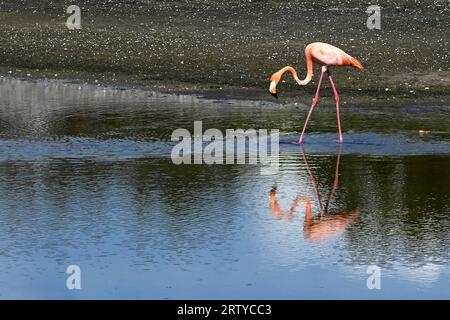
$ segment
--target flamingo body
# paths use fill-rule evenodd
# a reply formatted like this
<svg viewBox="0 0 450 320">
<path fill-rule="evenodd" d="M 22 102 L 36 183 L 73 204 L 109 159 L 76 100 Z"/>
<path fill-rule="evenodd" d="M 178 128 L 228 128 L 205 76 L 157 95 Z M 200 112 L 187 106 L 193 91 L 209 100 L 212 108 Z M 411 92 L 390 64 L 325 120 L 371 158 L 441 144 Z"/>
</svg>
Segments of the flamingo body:
<svg viewBox="0 0 450 320">
<path fill-rule="evenodd" d="M 319 42 L 315 42 L 308 45 L 305 50 L 306 55 L 311 55 L 313 62 L 325 66 L 353 66 L 359 69 L 363 69 L 362 65 L 359 61 L 348 54 L 342 50 L 332 45 L 324 43 Z"/>
</svg>

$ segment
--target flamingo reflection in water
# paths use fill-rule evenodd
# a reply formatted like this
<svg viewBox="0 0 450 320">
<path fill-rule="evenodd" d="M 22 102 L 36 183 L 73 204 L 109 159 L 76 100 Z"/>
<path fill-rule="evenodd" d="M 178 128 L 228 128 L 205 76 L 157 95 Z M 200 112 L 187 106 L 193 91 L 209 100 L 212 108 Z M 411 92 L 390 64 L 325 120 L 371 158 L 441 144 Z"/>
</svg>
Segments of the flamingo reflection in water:
<svg viewBox="0 0 450 320">
<path fill-rule="evenodd" d="M 270 192 L 269 201 L 271 210 L 274 216 L 281 219 L 286 219 L 290 220 L 294 218 L 299 207 L 303 204 L 305 205 L 304 233 L 307 239 L 314 241 L 323 241 L 339 234 L 343 233 L 346 228 L 358 219 L 361 213 L 361 208 L 357 208 L 338 212 L 330 212 L 329 208 L 339 184 L 339 170 L 342 147 L 340 146 L 338 150 L 337 158 L 336 162 L 335 175 L 332 187 L 324 207 L 318 188 L 318 183 L 309 166 L 303 147 L 301 147 L 303 157 L 307 171 L 310 177 L 311 182 L 316 194 L 319 210 L 318 214 L 313 215 L 312 203 L 310 197 L 298 195 L 294 200 L 289 211 L 282 210 L 276 196 L 277 191 L 275 186 Z"/>
</svg>

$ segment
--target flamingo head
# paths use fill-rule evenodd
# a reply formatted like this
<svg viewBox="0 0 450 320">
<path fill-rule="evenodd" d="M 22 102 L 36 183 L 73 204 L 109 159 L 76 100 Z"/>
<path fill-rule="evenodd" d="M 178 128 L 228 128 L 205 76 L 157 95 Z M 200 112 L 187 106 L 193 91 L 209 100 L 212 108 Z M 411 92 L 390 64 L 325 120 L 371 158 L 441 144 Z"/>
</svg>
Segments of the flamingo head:
<svg viewBox="0 0 450 320">
<path fill-rule="evenodd" d="M 270 81 L 269 93 L 274 97 L 277 99 L 278 99 L 278 97 L 276 87 L 278 83 L 279 82 L 281 77 L 279 74 L 279 72 L 277 72 L 273 74 L 270 79 L 271 83 Z"/>
</svg>

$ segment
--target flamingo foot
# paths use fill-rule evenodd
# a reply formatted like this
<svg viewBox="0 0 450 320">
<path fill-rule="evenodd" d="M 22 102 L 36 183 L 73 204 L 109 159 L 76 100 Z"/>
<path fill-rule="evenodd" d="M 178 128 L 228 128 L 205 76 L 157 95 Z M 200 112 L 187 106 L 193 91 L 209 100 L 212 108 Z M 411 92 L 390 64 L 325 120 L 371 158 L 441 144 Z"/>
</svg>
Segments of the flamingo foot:
<svg viewBox="0 0 450 320">
<path fill-rule="evenodd" d="M 303 144 L 304 135 L 305 133 L 308 120 L 309 120 L 310 114 L 309 114 L 307 118 L 307 121 L 306 121 L 300 137 L 296 144 L 300 144 L 299 145 Z M 311 112 L 314 107 L 315 106 L 313 106 L 310 112 Z"/>
</svg>

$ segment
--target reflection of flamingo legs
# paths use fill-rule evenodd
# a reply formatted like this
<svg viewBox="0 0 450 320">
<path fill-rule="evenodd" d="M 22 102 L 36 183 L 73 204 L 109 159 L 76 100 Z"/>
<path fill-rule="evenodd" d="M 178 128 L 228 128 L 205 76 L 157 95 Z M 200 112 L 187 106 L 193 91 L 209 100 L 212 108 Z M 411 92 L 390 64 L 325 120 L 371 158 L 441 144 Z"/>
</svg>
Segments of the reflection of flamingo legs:
<svg viewBox="0 0 450 320">
<path fill-rule="evenodd" d="M 302 153 L 305 165 L 309 176 L 310 176 L 311 184 L 312 184 L 316 194 L 316 198 L 317 197 L 320 210 L 320 212 L 323 212 L 323 210 L 321 198 L 320 194 L 318 190 L 318 186 L 317 181 L 312 173 L 307 161 L 306 156 L 303 145 L 301 145 Z"/>
<path fill-rule="evenodd" d="M 291 207 L 290 211 L 282 211 L 280 206 L 276 198 L 276 190 L 274 187 L 270 193 L 270 207 L 274 216 L 282 219 L 286 218 L 290 219 L 294 217 L 296 211 L 301 204 L 305 204 L 305 217 L 303 225 L 303 230 L 306 237 L 310 240 L 324 240 L 343 231 L 358 218 L 361 213 L 361 209 L 357 208 L 331 214 L 329 212 L 329 207 L 332 202 L 339 184 L 339 169 L 342 151 L 342 147 L 339 147 L 337 152 L 336 167 L 334 173 L 334 178 L 333 185 L 330 191 L 325 207 L 323 207 L 322 200 L 320 196 L 318 184 L 316 179 L 309 166 L 306 156 L 305 151 L 302 146 L 302 153 L 306 168 L 316 195 L 320 210 L 319 215 L 313 216 L 312 205 L 310 198 L 298 195 L 295 199 Z"/>
<path fill-rule="evenodd" d="M 342 147 L 338 147 L 334 180 L 324 209 L 322 202 L 317 181 L 309 166 L 305 152 L 302 146 L 302 153 L 306 169 L 308 173 L 315 192 L 317 197 L 318 204 L 320 208 L 320 213 L 313 217 L 311 198 L 298 195 L 295 199 L 291 207 L 290 211 L 283 212 L 276 198 L 276 190 L 274 187 L 270 193 L 270 207 L 273 214 L 277 217 L 282 219 L 287 218 L 292 219 L 295 215 L 296 211 L 301 204 L 305 204 L 304 233 L 309 240 L 324 240 L 343 231 L 356 220 L 357 220 L 361 212 L 360 208 L 338 212 L 331 214 L 329 212 L 329 207 L 332 202 L 339 184 L 339 178 L 340 160 L 342 152 Z"/>
<path fill-rule="evenodd" d="M 320 208 L 320 213 L 317 217 L 313 217 L 311 210 L 306 210 L 304 225 L 304 232 L 307 237 L 312 240 L 322 240 L 336 233 L 341 232 L 358 218 L 361 212 L 360 207 L 349 211 L 345 211 L 334 214 L 329 214 L 329 206 L 333 199 L 339 184 L 339 176 L 340 160 L 342 152 L 342 148 L 339 144 L 337 155 L 334 180 L 324 210 L 321 200 L 316 179 L 309 167 L 303 146 L 302 151 L 304 161 L 313 186 L 315 190 Z"/>
<path fill-rule="evenodd" d="M 304 203 L 306 207 L 306 219 L 310 220 L 312 213 L 312 206 L 311 202 L 309 198 L 298 195 L 294 200 L 289 211 L 283 211 L 276 197 L 276 187 L 273 187 L 270 193 L 270 207 L 272 212 L 276 217 L 284 219 L 285 218 L 291 218 L 295 216 L 296 211 L 300 204 Z M 323 206 L 321 196 L 319 190 L 317 181 L 309 166 L 303 145 L 301 145 L 302 153 L 305 164 L 305 166 L 310 177 L 311 183 L 315 191 L 320 211 L 320 215 L 328 212 L 328 208 L 330 203 L 333 198 L 339 183 L 339 173 L 340 159 L 342 151 L 342 147 L 343 146 L 339 145 L 338 149 L 335 172 L 334 182 L 332 188 L 328 197 L 327 202 L 325 208 Z"/>
<path fill-rule="evenodd" d="M 334 195 L 339 183 L 339 172 L 340 160 L 342 152 L 342 145 L 339 145 L 338 148 L 334 180 L 333 185 L 327 200 L 325 208 L 323 206 L 321 199 L 320 193 L 319 193 L 317 181 L 310 168 L 308 163 L 303 145 L 301 145 L 302 154 L 306 168 L 311 180 L 311 182 L 315 191 L 319 206 L 321 214 L 323 213 L 327 213 L 329 205 Z"/>
<path fill-rule="evenodd" d="M 333 198 L 337 188 L 339 184 L 339 172 L 340 160 L 342 152 L 342 145 L 339 145 L 338 148 L 336 164 L 335 171 L 335 176 L 333 184 L 333 186 L 329 195 L 326 206 L 325 207 L 325 212 L 328 212 L 329 205 L 331 202 Z"/>
</svg>

